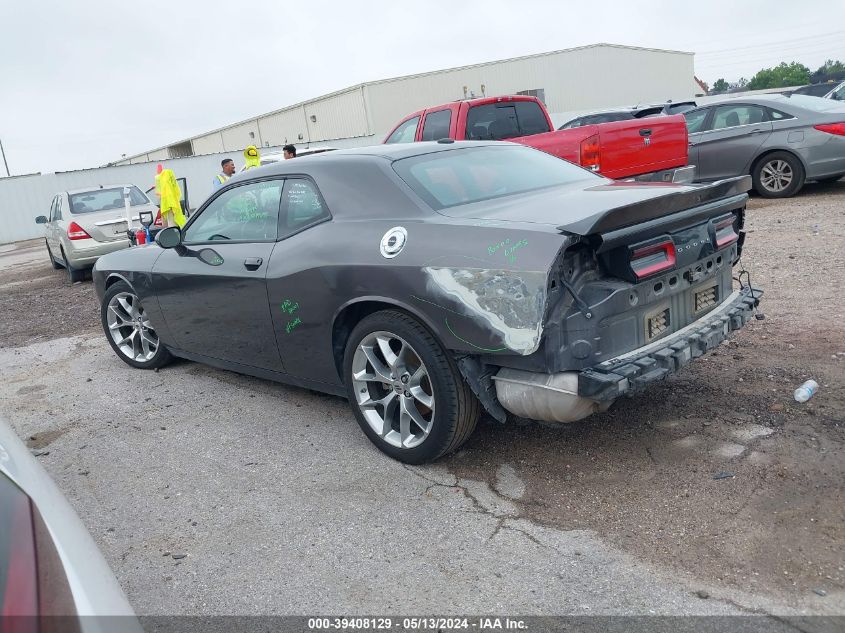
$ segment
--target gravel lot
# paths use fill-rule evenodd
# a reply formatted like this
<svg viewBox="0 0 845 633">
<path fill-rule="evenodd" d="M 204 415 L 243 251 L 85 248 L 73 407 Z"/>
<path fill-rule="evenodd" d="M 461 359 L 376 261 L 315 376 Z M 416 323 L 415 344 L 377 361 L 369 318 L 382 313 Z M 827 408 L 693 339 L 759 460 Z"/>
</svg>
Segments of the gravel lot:
<svg viewBox="0 0 845 633">
<path fill-rule="evenodd" d="M 794 200 L 751 199 L 744 263 L 755 286 L 765 289 L 763 321 L 754 321 L 715 352 L 642 395 L 620 401 L 606 413 L 563 428 L 529 422 L 505 426 L 485 420 L 461 452 L 430 467 L 405 467 L 379 454 L 361 434 L 345 401 L 182 361 L 157 373 L 133 371 L 114 356 L 102 336 L 91 281 L 71 286 L 64 272 L 50 269 L 42 241 L 0 247 L 0 412 L 28 441 L 90 529 L 139 614 L 422 613 L 616 614 L 761 613 L 845 614 L 845 306 L 845 180 L 826 185 L 811 185 Z M 810 376 L 821 384 L 820 392 L 803 406 L 792 399 L 793 389 Z"/>
</svg>

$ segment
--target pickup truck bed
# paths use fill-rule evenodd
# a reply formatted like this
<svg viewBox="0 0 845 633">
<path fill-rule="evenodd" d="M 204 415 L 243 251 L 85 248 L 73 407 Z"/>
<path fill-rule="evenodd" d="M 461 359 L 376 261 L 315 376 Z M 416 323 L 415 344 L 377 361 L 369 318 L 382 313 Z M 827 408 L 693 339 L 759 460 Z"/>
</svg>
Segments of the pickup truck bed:
<svg viewBox="0 0 845 633">
<path fill-rule="evenodd" d="M 460 101 L 429 108 L 413 113 L 404 118 L 385 139 L 385 143 L 440 140 L 446 138 L 457 140 L 507 140 L 536 148 L 613 179 L 631 178 L 686 166 L 688 158 L 688 143 L 686 123 L 682 115 L 664 116 L 604 123 L 563 130 L 554 130 L 550 117 L 543 104 L 533 96 L 508 96 Z"/>
</svg>

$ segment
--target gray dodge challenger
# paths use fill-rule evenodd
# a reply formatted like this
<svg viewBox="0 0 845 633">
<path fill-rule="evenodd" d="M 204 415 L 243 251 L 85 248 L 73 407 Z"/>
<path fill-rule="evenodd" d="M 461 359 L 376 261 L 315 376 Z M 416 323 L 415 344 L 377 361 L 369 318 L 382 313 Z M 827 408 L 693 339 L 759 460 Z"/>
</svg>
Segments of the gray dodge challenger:
<svg viewBox="0 0 845 633">
<path fill-rule="evenodd" d="M 612 181 L 542 152 L 512 143 L 443 141 L 337 151 L 256 168 L 235 177 L 206 201 L 184 227 L 161 230 L 155 242 L 99 258 L 93 272 L 106 338 L 119 358 L 135 368 L 159 368 L 176 356 L 251 375 L 347 397 L 362 430 L 385 454 L 408 463 L 426 463 L 458 448 L 472 433 L 482 408 L 502 423 L 511 415 L 567 423 L 606 409 L 614 400 L 672 374 L 748 322 L 762 292 L 732 278 L 744 242 L 743 222 L 750 177 L 738 177 L 700 186 Z"/>
</svg>

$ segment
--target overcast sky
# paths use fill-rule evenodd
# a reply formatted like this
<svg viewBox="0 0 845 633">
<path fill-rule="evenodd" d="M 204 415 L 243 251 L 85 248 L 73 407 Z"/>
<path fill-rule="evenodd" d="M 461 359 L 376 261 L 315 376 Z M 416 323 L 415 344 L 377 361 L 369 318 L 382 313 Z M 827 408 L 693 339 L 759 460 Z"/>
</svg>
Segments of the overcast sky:
<svg viewBox="0 0 845 633">
<path fill-rule="evenodd" d="M 96 166 L 297 102 L 361 82 L 601 42 L 696 52 L 696 74 L 704 80 L 750 78 L 759 68 L 797 59 L 814 70 L 828 58 L 845 60 L 845 4 L 842 0 L 807 0 L 791 5 L 773 0 L 650 1 L 434 0 L 413 3 L 396 0 L 363 1 L 291 0 L 246 1 L 176 0 L 170 3 L 114 0 L 46 1 L 32 0 L 0 8 L 0 134 L 12 174 L 54 171 Z"/>
</svg>

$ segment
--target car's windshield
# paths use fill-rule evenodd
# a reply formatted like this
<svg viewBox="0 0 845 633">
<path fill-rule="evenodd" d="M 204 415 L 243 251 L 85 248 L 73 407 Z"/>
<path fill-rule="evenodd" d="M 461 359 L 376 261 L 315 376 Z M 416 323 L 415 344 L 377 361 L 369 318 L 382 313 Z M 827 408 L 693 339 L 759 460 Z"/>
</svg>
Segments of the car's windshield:
<svg viewBox="0 0 845 633">
<path fill-rule="evenodd" d="M 98 189 L 92 191 L 72 194 L 69 196 L 71 213 L 76 214 L 90 213 L 124 208 L 123 193 L 123 187 L 118 188 Z M 150 204 L 149 199 L 134 185 L 129 187 L 130 206 L 136 206 Z"/>
<path fill-rule="evenodd" d="M 525 147 L 504 145 L 499 147 L 488 146 L 465 148 L 423 155 L 396 161 L 393 165 L 396 172 L 411 188 L 433 208 L 437 210 L 464 204 L 566 184 L 580 180 L 600 178 L 568 162 L 540 151 Z"/>
</svg>

